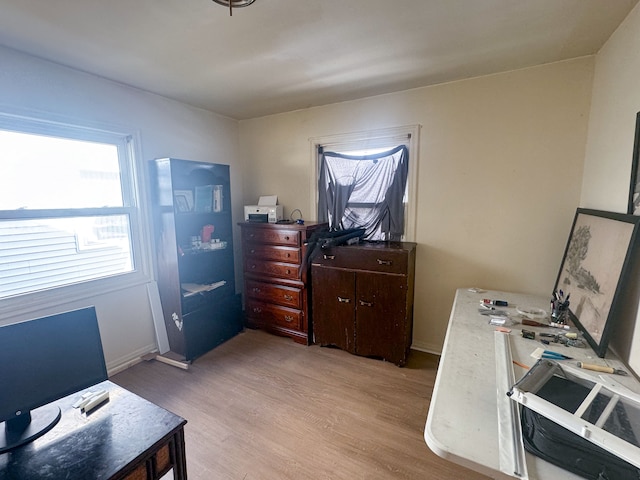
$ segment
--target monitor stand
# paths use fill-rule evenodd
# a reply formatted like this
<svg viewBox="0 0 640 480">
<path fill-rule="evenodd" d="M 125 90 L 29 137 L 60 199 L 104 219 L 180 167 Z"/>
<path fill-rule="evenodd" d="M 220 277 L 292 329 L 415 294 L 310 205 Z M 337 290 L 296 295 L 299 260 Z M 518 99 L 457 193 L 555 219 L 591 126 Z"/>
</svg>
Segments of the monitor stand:
<svg viewBox="0 0 640 480">
<path fill-rule="evenodd" d="M 10 420 L 0 423 L 0 454 L 4 453 L 34 440 L 41 436 L 53 428 L 61 418 L 61 411 L 59 406 L 49 404 L 24 413 Z"/>
</svg>

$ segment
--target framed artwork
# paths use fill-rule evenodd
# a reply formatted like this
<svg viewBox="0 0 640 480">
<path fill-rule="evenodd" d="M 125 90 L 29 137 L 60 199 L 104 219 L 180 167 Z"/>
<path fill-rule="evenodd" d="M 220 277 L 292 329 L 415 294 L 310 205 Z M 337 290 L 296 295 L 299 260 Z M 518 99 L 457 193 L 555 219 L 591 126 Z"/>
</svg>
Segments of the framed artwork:
<svg viewBox="0 0 640 480">
<path fill-rule="evenodd" d="M 174 190 L 174 196 L 175 202 L 178 212 L 188 212 L 194 209 L 193 190 Z"/>
<path fill-rule="evenodd" d="M 190 211 L 186 197 L 182 195 L 175 195 L 175 201 L 178 213 L 179 212 L 188 212 Z"/>
<path fill-rule="evenodd" d="M 640 217 L 632 215 L 578 208 L 576 212 L 556 283 L 553 291 L 563 291 L 564 297 L 570 301 L 569 316 L 599 357 L 604 357 L 608 346 L 609 339 L 620 303 L 634 250 Z"/>
<path fill-rule="evenodd" d="M 633 155 L 632 160 L 631 179 L 629 193 L 628 207 L 627 214 L 640 215 L 640 179 L 638 174 L 640 159 L 640 112 L 638 112 L 636 116 L 636 120 L 634 142 Z"/>
</svg>

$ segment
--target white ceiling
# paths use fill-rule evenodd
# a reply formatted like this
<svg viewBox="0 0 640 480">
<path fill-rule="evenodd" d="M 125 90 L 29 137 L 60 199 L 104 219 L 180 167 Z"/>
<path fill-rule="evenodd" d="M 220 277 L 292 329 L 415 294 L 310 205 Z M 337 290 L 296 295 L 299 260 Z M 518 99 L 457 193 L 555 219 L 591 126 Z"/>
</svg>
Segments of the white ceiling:
<svg viewBox="0 0 640 480">
<path fill-rule="evenodd" d="M 0 0 L 0 44 L 72 67 L 238 119 L 245 119 L 542 64 L 596 53 L 639 0 L 257 0 L 251 6 L 234 10 L 230 18 L 228 9 L 209 0 Z"/>
</svg>

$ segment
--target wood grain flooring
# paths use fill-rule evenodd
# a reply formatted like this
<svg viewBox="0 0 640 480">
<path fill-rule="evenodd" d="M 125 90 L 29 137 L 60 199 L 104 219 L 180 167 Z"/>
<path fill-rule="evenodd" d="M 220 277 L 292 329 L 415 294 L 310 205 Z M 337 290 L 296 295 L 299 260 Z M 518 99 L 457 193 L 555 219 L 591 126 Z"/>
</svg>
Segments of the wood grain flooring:
<svg viewBox="0 0 640 480">
<path fill-rule="evenodd" d="M 481 475 L 439 458 L 429 450 L 422 437 L 435 377 L 438 357 L 412 350 L 407 367 L 401 368 L 379 360 L 363 358 L 332 348 L 299 345 L 288 339 L 253 330 L 247 330 L 197 360 L 185 371 L 156 361 L 142 362 L 112 377 L 112 381 L 187 419 L 185 430 L 188 478 L 192 480 L 236 479 L 241 480 L 285 479 L 487 479 Z"/>
</svg>

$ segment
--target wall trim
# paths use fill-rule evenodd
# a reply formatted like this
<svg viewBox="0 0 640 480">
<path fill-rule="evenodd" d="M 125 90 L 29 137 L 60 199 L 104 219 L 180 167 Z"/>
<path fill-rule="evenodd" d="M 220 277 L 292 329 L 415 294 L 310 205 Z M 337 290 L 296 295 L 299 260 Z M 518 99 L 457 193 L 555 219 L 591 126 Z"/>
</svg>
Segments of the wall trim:
<svg viewBox="0 0 640 480">
<path fill-rule="evenodd" d="M 413 350 L 419 351 L 436 355 L 441 357 L 442 351 L 442 346 L 440 345 L 432 344 L 423 342 L 419 342 L 413 341 L 411 348 Z"/>
</svg>

